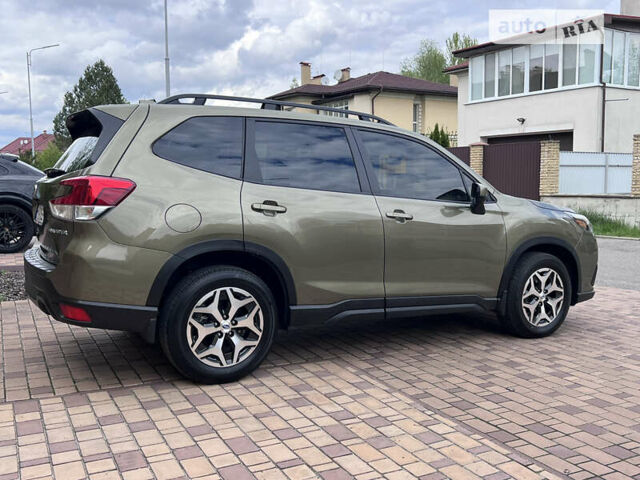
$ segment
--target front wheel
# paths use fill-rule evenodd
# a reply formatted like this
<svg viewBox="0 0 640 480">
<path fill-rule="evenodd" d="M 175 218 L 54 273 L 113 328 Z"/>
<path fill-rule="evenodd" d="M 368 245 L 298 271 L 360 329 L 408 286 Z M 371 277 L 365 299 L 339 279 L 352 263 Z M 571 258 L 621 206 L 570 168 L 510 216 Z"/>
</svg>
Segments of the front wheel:
<svg viewBox="0 0 640 480">
<path fill-rule="evenodd" d="M 254 370 L 265 358 L 273 342 L 277 326 L 275 302 L 269 289 L 262 280 L 250 272 L 234 267 L 212 267 L 197 271 L 182 279 L 163 304 L 159 319 L 159 340 L 165 354 L 171 362 L 184 376 L 201 383 L 222 383 L 239 379 Z"/>
<path fill-rule="evenodd" d="M 563 262 L 555 256 L 539 252 L 532 252 L 524 255 L 517 265 L 508 286 L 507 295 L 506 315 L 503 319 L 504 324 L 513 334 L 523 337 L 543 337 L 549 335 L 559 328 L 565 319 L 571 302 L 572 286 L 569 274 Z"/>
</svg>

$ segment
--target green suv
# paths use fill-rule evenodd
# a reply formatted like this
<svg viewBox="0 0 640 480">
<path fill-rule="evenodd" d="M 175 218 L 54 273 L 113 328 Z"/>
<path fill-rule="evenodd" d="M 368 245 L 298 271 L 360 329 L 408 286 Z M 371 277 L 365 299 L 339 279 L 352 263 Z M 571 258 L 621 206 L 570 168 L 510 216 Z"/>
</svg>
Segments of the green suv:
<svg viewBox="0 0 640 480">
<path fill-rule="evenodd" d="M 277 329 L 304 324 L 341 323 L 349 319 L 387 320 L 447 313 L 496 312 L 510 332 L 523 337 L 543 337 L 559 328 L 572 304 L 592 298 L 597 265 L 597 244 L 587 218 L 546 204 L 501 194 L 446 150 L 422 136 L 397 128 L 372 115 L 336 109 L 274 101 L 205 95 L 181 95 L 156 103 L 96 107 L 71 115 L 66 122 L 74 142 L 36 187 L 33 206 L 40 244 L 25 253 L 26 291 L 39 308 L 61 322 L 82 326 L 140 332 L 149 342 L 158 339 L 167 357 L 182 374 L 199 382 L 222 382 L 236 379 L 254 370 L 268 354 Z M 261 102 L 261 109 L 205 105 L 209 98 Z M 302 113 L 310 107 L 320 115 Z"/>
</svg>

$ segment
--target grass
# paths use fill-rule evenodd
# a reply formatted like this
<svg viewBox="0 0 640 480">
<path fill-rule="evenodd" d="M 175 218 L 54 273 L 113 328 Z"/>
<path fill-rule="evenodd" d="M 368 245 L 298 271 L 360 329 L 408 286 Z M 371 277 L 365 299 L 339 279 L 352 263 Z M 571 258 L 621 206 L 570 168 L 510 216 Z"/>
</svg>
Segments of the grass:
<svg viewBox="0 0 640 480">
<path fill-rule="evenodd" d="M 615 236 L 640 238 L 640 228 L 630 226 L 622 221 L 592 210 L 578 210 L 579 213 L 587 217 L 592 224 L 595 235 Z"/>
</svg>

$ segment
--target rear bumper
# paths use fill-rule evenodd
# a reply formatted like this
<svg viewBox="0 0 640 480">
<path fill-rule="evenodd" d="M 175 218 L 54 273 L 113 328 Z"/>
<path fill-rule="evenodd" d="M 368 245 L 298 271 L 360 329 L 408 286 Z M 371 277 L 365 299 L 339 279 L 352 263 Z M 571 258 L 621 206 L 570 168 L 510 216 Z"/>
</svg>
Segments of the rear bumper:
<svg viewBox="0 0 640 480">
<path fill-rule="evenodd" d="M 157 316 L 157 308 L 153 307 L 125 305 L 106 303 L 92 302 L 66 298 L 59 295 L 49 277 L 56 267 L 42 258 L 39 253 L 39 247 L 33 247 L 24 253 L 25 289 L 28 297 L 43 311 L 57 320 L 66 323 L 80 326 L 107 329 L 130 331 L 141 333 L 148 338 L 153 338 L 155 331 L 155 320 Z M 90 322 L 78 322 L 64 316 L 61 312 L 60 303 L 82 308 L 87 312 L 91 320 Z"/>
</svg>

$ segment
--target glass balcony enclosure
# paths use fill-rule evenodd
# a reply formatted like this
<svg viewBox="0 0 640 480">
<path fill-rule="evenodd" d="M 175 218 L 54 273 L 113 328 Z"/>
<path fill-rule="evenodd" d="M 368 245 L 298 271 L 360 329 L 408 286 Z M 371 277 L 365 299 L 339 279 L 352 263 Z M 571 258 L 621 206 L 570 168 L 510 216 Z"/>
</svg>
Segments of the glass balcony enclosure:
<svg viewBox="0 0 640 480">
<path fill-rule="evenodd" d="M 469 67 L 469 102 L 480 101 L 512 96 L 517 96 L 600 84 L 601 45 L 587 38 L 560 43 L 535 44 L 516 46 L 505 45 L 504 49 L 470 58 Z M 626 32 L 605 28 L 602 73 L 604 82 L 612 86 L 640 88 L 640 33 Z"/>
</svg>

